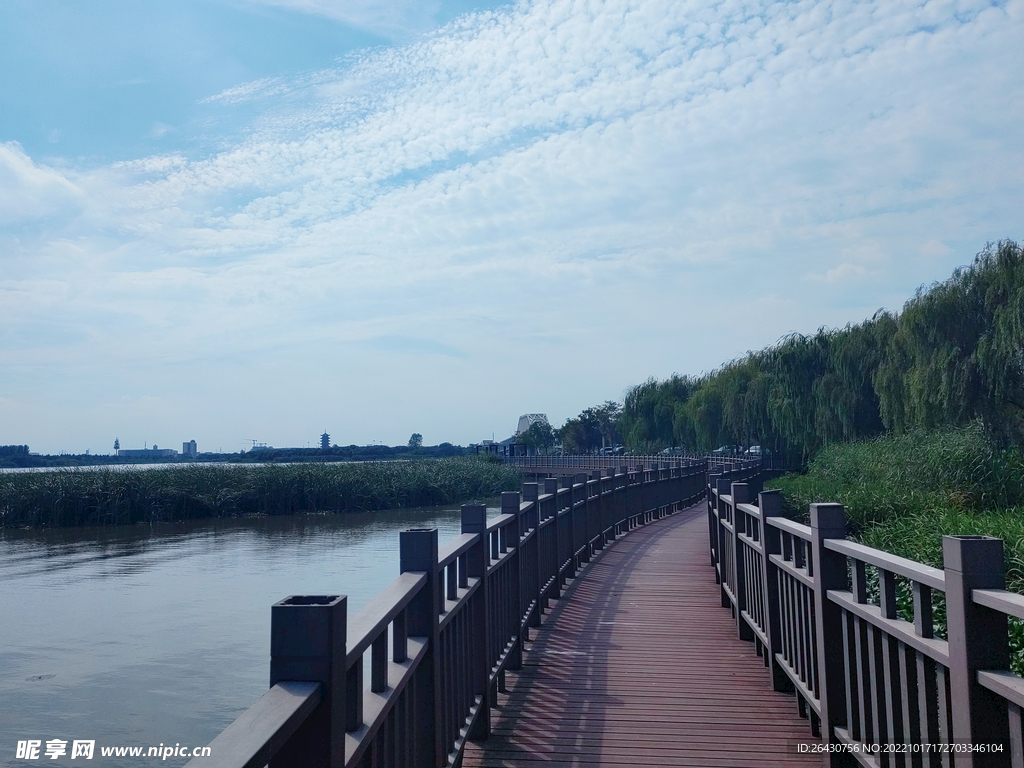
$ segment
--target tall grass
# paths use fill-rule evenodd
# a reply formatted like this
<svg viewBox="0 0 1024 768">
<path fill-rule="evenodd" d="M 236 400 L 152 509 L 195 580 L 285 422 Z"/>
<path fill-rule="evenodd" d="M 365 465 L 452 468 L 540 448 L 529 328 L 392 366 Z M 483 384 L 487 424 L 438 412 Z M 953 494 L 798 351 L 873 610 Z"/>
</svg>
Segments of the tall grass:
<svg viewBox="0 0 1024 768">
<path fill-rule="evenodd" d="M 942 536 L 947 535 L 989 535 L 1004 539 L 1007 589 L 1024 594 L 1024 461 L 1017 450 L 999 450 L 978 423 L 955 429 L 884 436 L 868 441 L 826 447 L 811 463 L 807 474 L 782 477 L 766 485 L 781 489 L 790 515 L 805 518 L 811 502 L 837 502 L 846 505 L 849 534 L 866 545 L 942 569 Z M 1024 674 L 1024 625 L 1016 619 L 1010 621 L 1012 668 L 1019 674 Z M 902 583 L 897 597 L 901 615 L 909 619 L 912 613 L 912 598 L 908 585 Z M 943 596 L 935 596 L 936 633 L 944 637 L 945 609 Z M 873 578 L 868 592 L 876 588 Z"/>
<path fill-rule="evenodd" d="M 43 472 L 0 474 L 0 527 L 54 527 L 179 521 L 199 518 L 373 510 L 452 503 L 488 497 L 518 487 L 522 479 L 516 469 L 469 457 L 421 461 L 354 464 L 321 464 L 225 466 L 195 464 L 163 469 L 104 469 L 84 471 L 71 469 Z"/>
<path fill-rule="evenodd" d="M 994 445 L 978 421 L 964 427 L 927 432 L 919 430 L 900 435 L 888 435 L 865 441 L 832 445 L 822 450 L 810 464 L 807 474 L 789 476 L 773 481 L 771 486 L 781 489 L 790 510 L 806 510 L 809 503 L 827 501 L 844 503 L 853 533 L 859 533 L 872 524 L 886 522 L 898 517 L 941 510 L 980 512 L 1008 508 L 1024 502 L 1024 460 L 1017 450 L 1002 451 Z"/>
</svg>

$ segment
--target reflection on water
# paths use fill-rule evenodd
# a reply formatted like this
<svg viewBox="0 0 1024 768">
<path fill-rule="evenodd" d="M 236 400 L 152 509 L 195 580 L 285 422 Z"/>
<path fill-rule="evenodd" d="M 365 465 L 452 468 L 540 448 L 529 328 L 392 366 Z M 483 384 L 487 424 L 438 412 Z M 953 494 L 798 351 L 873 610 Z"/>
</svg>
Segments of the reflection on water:
<svg viewBox="0 0 1024 768">
<path fill-rule="evenodd" d="M 14 765 L 18 739 L 95 739 L 97 750 L 91 765 L 147 765 L 153 758 L 100 758 L 99 746 L 204 745 L 266 690 L 269 673 L 270 604 L 292 594 L 347 594 L 351 616 L 398 575 L 398 532 L 411 527 L 438 527 L 441 543 L 459 532 L 457 507 L 335 515 L 218 520 L 169 525 L 0 532 L 0 765 Z M 168 758 L 164 765 L 182 765 L 185 760 Z"/>
</svg>

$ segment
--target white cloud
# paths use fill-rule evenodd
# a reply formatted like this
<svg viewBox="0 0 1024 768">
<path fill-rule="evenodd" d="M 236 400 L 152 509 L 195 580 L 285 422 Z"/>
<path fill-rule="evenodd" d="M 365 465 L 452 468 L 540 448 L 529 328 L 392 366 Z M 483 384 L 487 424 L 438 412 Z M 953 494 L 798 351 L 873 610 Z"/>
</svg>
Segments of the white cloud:
<svg viewBox="0 0 1024 768">
<path fill-rule="evenodd" d="M 264 98 L 281 94 L 290 90 L 289 85 L 280 78 L 274 77 L 270 78 L 263 78 L 226 89 L 219 93 L 203 99 L 199 103 L 212 103 L 221 102 L 227 104 L 239 104 L 259 98 Z"/>
<path fill-rule="evenodd" d="M 284 396 L 300 397 L 304 380 L 276 367 L 321 365 L 350 398 L 367 403 L 396 385 L 395 351 L 415 351 L 422 394 L 405 392 L 409 412 L 443 411 L 429 399 L 457 392 L 468 367 L 487 370 L 555 348 L 580 382 L 531 382 L 533 403 L 511 385 L 493 393 L 521 411 L 583 408 L 653 374 L 705 369 L 791 331 L 843 324 L 946 274 L 986 241 L 1016 234 L 1024 181 L 1024 122 L 1010 105 L 1024 103 L 1024 64 L 1014 52 L 1024 24 L 1016 5 L 993 8 L 956 1 L 721 5 L 663 0 L 550 0 L 469 16 L 409 45 L 369 52 L 339 68 L 245 83 L 206 100 L 225 106 L 258 99 L 265 112 L 240 138 L 216 137 L 220 151 L 150 157 L 101 169 L 58 172 L 29 160 L 16 145 L 0 146 L 0 171 L 16 181 L 0 187 L 0 210 L 35 216 L 43 212 L 82 213 L 42 232 L 0 231 L 23 260 L 4 280 L 6 321 L 15 334 L 35 329 L 63 342 L 0 351 L 5 364 L 79 371 L 160 368 L 179 383 L 202 376 L 211 394 L 245 388 L 251 365 L 278 383 Z M 612 369 L 594 367 L 584 350 L 598 338 L 617 363 Z M 450 396 L 469 424 L 491 405 Z M 310 1 L 302 9 L 329 15 L 362 9 Z"/>
<path fill-rule="evenodd" d="M 822 282 L 831 284 L 840 283 L 844 283 L 854 280 L 870 276 L 872 274 L 862 265 L 845 262 L 835 267 L 828 270 L 823 274 L 811 274 L 807 276 L 811 281 Z"/>
<path fill-rule="evenodd" d="M 299 12 L 312 14 L 332 19 L 390 37 L 405 37 L 431 28 L 441 3 L 436 0 L 393 0 L 383 3 L 378 0 L 249 0 L 260 4 L 280 7 Z"/>
<path fill-rule="evenodd" d="M 38 219 L 77 207 L 80 200 L 80 190 L 58 171 L 35 163 L 24 152 L 21 146 L 14 142 L 0 143 L 0 226 L 29 219 Z"/>
<path fill-rule="evenodd" d="M 948 255 L 952 250 L 940 240 L 934 238 L 925 242 L 920 246 L 919 251 L 923 256 L 930 258 L 938 258 Z"/>
</svg>

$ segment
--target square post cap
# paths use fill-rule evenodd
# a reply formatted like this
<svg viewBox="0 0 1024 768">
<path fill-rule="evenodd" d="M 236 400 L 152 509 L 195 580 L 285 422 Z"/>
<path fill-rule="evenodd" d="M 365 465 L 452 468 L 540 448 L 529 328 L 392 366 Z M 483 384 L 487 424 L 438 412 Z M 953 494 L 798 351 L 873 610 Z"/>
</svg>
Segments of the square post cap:
<svg viewBox="0 0 1024 768">
<path fill-rule="evenodd" d="M 945 569 L 960 572 L 969 572 L 974 574 L 987 573 L 1004 573 L 1004 547 L 1002 539 L 990 536 L 972 535 L 950 536 L 943 536 L 943 561 Z"/>
</svg>

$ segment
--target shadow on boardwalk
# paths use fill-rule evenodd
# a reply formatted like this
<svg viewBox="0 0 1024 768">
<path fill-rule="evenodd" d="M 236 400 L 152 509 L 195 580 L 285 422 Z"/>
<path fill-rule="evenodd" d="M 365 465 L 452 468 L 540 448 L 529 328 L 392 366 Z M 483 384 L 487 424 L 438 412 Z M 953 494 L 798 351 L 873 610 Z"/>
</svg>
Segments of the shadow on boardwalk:
<svg viewBox="0 0 1024 768">
<path fill-rule="evenodd" d="M 799 718 L 794 697 L 771 691 L 769 675 L 749 643 L 738 641 L 731 614 L 722 608 L 709 560 L 705 508 L 703 504 L 640 528 L 604 549 L 568 588 L 527 647 L 522 671 L 508 674 L 508 694 L 500 694 L 489 741 L 467 744 L 465 767 L 534 766 L 541 764 L 625 766 L 820 766 L 821 756 L 796 753 L 796 742 L 813 742 L 807 721 Z"/>
</svg>

